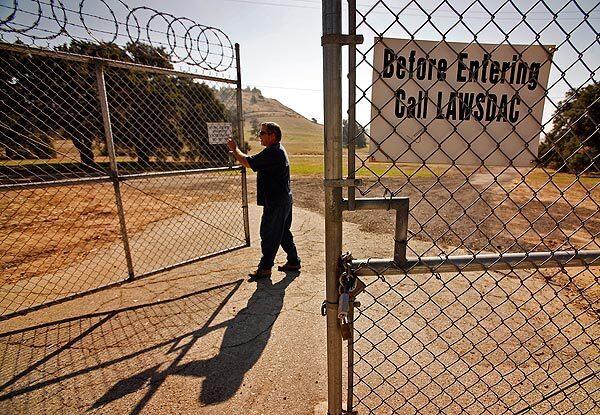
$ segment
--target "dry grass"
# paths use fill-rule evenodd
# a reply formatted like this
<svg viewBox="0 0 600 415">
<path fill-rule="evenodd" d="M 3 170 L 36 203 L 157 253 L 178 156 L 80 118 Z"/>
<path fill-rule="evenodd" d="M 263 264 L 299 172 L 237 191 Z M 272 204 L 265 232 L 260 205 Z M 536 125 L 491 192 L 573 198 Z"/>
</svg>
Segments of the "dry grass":
<svg viewBox="0 0 600 415">
<path fill-rule="evenodd" d="M 272 115 L 259 119 L 263 121 L 273 121 L 277 123 L 282 127 L 283 137 L 282 141 L 286 149 L 290 155 L 323 155 L 323 125 L 313 123 L 303 118 L 292 117 L 283 115 Z M 250 152 L 252 153 L 260 151 L 261 147 L 259 140 L 251 135 L 250 130 L 250 126 L 247 120 L 245 135 L 246 139 L 249 143 L 251 148 Z"/>
<path fill-rule="evenodd" d="M 312 122 L 274 99 L 263 97 L 255 93 L 243 91 L 243 104 L 245 120 L 244 132 L 246 141 L 250 144 L 252 153 L 260 151 L 261 148 L 259 140 L 251 134 L 251 121 L 255 120 L 259 122 L 272 121 L 278 123 L 282 129 L 284 145 L 290 155 L 311 155 L 323 154 L 323 125 Z"/>
</svg>

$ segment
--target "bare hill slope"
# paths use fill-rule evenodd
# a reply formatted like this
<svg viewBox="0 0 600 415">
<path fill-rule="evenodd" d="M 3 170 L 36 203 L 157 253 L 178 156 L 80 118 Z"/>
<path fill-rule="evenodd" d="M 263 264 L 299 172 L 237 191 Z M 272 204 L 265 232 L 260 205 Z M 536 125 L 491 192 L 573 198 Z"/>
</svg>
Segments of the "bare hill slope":
<svg viewBox="0 0 600 415">
<path fill-rule="evenodd" d="M 313 122 L 284 105 L 275 99 L 264 97 L 259 89 L 255 89 L 251 90 L 245 89 L 242 94 L 245 123 L 245 138 L 250 144 L 252 152 L 259 149 L 260 145 L 258 139 L 251 134 L 252 124 L 267 121 L 272 121 L 278 123 L 282 128 L 284 145 L 290 154 L 323 154 L 323 125 Z"/>
</svg>

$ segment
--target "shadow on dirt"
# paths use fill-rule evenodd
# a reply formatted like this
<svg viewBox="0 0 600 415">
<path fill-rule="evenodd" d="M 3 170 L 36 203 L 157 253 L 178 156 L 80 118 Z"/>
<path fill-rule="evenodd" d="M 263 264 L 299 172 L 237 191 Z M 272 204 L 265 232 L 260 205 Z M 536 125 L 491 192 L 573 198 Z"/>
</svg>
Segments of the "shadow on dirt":
<svg viewBox="0 0 600 415">
<path fill-rule="evenodd" d="M 300 272 L 289 272 L 282 280 L 274 284 L 270 279 L 261 280 L 257 284 L 257 288 L 245 307 L 228 323 L 218 355 L 206 360 L 195 361 L 182 365 L 176 369 L 177 374 L 187 376 L 204 377 L 200 398 L 201 403 L 212 404 L 224 401 L 232 397 L 242 384 L 245 373 L 249 371 L 259 359 L 269 340 L 273 326 L 281 311 L 287 286 L 298 276 Z"/>
<path fill-rule="evenodd" d="M 0 413 L 51 413 L 61 408 L 68 399 L 74 401 L 78 412 L 112 411 L 111 405 L 118 405 L 120 412 L 139 414 L 168 377 L 177 376 L 197 378 L 202 381 L 199 390 L 199 404 L 204 405 L 216 404 L 231 398 L 241 386 L 245 375 L 257 362 L 267 345 L 273 326 L 281 311 L 286 289 L 300 273 L 286 273 L 283 279 L 275 283 L 268 279 L 260 280 L 245 307 L 229 320 L 216 323 L 217 317 L 242 284 L 242 280 L 220 285 L 175 298 L 112 311 L 87 315 L 0 334 L 0 344 L 5 350 L 0 371 Z M 219 329 L 225 329 L 218 353 L 211 358 L 191 361 L 186 357 L 192 348 L 206 335 Z"/>
<path fill-rule="evenodd" d="M 225 334 L 218 354 L 210 359 L 182 362 L 183 359 L 199 338 L 205 334 L 202 330 L 191 336 L 187 343 L 178 347 L 177 355 L 166 369 L 161 370 L 157 367 L 147 369 L 117 383 L 92 405 L 92 409 L 97 408 L 138 390 L 149 384 L 148 390 L 130 414 L 138 414 L 168 376 L 174 375 L 203 378 L 199 401 L 204 404 L 216 404 L 232 397 L 241 385 L 245 374 L 258 361 L 268 342 L 272 328 L 282 308 L 286 288 L 300 273 L 286 273 L 285 278 L 274 285 L 270 279 L 258 280 L 257 288 L 249 300 L 246 307 L 238 312 L 235 317 L 218 326 L 225 327 Z"/>
</svg>

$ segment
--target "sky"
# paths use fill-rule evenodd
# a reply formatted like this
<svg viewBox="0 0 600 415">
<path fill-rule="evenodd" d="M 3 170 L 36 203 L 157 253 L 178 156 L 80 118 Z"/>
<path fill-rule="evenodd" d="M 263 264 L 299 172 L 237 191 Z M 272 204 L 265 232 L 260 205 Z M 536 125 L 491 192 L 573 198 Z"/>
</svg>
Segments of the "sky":
<svg viewBox="0 0 600 415">
<path fill-rule="evenodd" d="M 505 33 L 509 33 L 509 42 L 516 44 L 530 44 L 536 41 L 536 32 L 541 33 L 540 42 L 546 45 L 562 44 L 554 58 L 558 66 L 551 71 L 551 99 L 557 104 L 568 88 L 589 82 L 589 74 L 600 67 L 600 44 L 594 33 L 600 25 L 600 5 L 597 1 L 585 0 L 570 3 L 563 0 L 546 0 L 547 7 L 541 2 L 516 1 L 522 12 L 527 11 L 527 23 L 518 23 L 523 17 L 518 10 L 507 1 L 489 0 L 470 6 L 474 1 L 456 0 L 449 2 L 456 11 L 443 1 L 430 1 L 388 0 L 384 3 L 376 0 L 357 0 L 357 8 L 366 18 L 358 17 L 359 24 L 358 33 L 365 35 L 365 44 L 359 47 L 367 60 L 373 59 L 369 51 L 374 37 L 385 30 L 385 36 L 405 38 L 411 35 L 424 40 L 440 40 L 438 29 L 446 33 L 449 41 L 472 41 L 473 35 L 469 30 L 477 31 L 479 42 L 499 43 L 505 40 Z M 133 5 L 143 4 L 194 20 L 200 23 L 220 28 L 229 35 L 232 41 L 240 43 L 243 85 L 260 88 L 264 95 L 276 99 L 305 116 L 323 122 L 323 69 L 320 39 L 322 32 L 320 0 L 203 0 L 194 2 L 182 0 L 129 2 Z M 358 84 L 364 88 L 371 84 L 372 70 L 370 64 L 364 62 L 359 65 L 357 76 Z M 363 123 L 369 122 L 370 110 L 367 99 L 363 99 L 357 110 L 357 118 Z M 343 48 L 343 94 L 347 97 L 347 48 Z M 578 53 L 585 50 L 585 65 L 573 65 Z M 347 2 L 343 1 L 343 31 L 347 33 Z M 555 107 L 546 104 L 544 119 L 549 119 Z M 465 24 L 457 23 L 457 12 L 465 10 Z M 436 27 L 425 25 L 426 13 L 432 15 Z M 591 13 L 589 23 L 581 24 L 583 11 Z M 549 25 L 552 10 L 558 12 L 558 19 Z M 561 74 L 560 70 L 568 69 L 566 82 L 560 80 Z M 496 21 L 490 25 L 489 11 L 494 12 Z M 571 44 L 565 43 L 566 33 L 570 33 Z M 401 12 L 401 17 L 396 21 L 392 13 Z M 344 114 L 348 106 L 344 101 Z"/>
<path fill-rule="evenodd" d="M 262 1 L 246 0 L 203 0 L 197 1 L 171 0 L 167 2 L 159 1 L 129 2 L 129 4 L 145 4 L 156 9 L 167 10 L 174 15 L 185 16 L 199 23 L 220 28 L 230 37 L 231 41 L 239 43 L 242 71 L 242 86 L 258 87 L 266 97 L 274 98 L 308 118 L 314 118 L 323 122 L 322 67 L 322 52 L 320 43 L 321 31 L 321 5 L 319 1 L 281 0 Z"/>
<path fill-rule="evenodd" d="M 370 111 L 368 100 L 372 75 L 370 50 L 374 37 L 383 34 L 387 37 L 406 38 L 414 34 L 417 39 L 440 40 L 443 32 L 448 41 L 471 42 L 476 32 L 479 42 L 499 43 L 507 40 L 513 44 L 530 44 L 536 42 L 536 34 L 540 33 L 539 42 L 545 45 L 562 45 L 554 57 L 555 66 L 550 74 L 550 98 L 557 103 L 568 88 L 590 82 L 590 73 L 598 70 L 600 63 L 600 43 L 595 34 L 600 26 L 600 5 L 597 1 L 585 0 L 578 1 L 548 0 L 544 2 L 488 0 L 479 2 L 470 0 L 434 1 L 387 0 L 383 2 L 372 0 L 356 0 L 360 11 L 358 33 L 365 35 L 365 43 L 359 46 L 359 59 L 365 57 L 357 72 L 357 80 L 360 88 L 366 89 L 365 97 L 357 107 L 357 118 L 363 123 L 368 122 Z M 274 98 L 308 118 L 314 118 L 323 123 L 322 48 L 320 42 L 322 30 L 320 0 L 144 0 L 125 0 L 129 7 L 146 6 L 197 22 L 201 24 L 218 28 L 228 35 L 232 42 L 241 44 L 242 86 L 258 87 L 266 97 Z M 84 0 L 85 12 L 110 17 L 101 0 Z M 0 0 L 0 24 L 16 0 Z M 345 97 L 347 93 L 347 48 L 344 48 L 342 83 Z M 30 0 L 18 0 L 19 8 L 34 10 L 37 3 Z M 65 4 L 76 10 L 81 0 L 61 0 Z M 544 118 L 548 119 L 555 108 L 551 105 L 546 105 Z M 582 22 L 583 12 L 590 12 L 590 21 Z M 342 0 L 345 22 L 347 18 L 347 2 Z M 458 21 L 457 14 L 465 10 L 463 23 Z M 551 23 L 551 12 L 557 12 L 557 19 Z M 103 0 L 110 5 L 120 0 Z M 39 0 L 49 6 L 51 0 Z M 493 22 L 489 16 L 491 11 L 495 16 Z M 343 32 L 347 33 L 347 26 L 344 22 Z M 434 24 L 428 23 L 428 14 Z M 525 22 L 521 13 L 526 11 Z M 345 99 L 343 111 L 348 107 Z M 561 79 L 564 70 L 566 79 Z"/>
</svg>

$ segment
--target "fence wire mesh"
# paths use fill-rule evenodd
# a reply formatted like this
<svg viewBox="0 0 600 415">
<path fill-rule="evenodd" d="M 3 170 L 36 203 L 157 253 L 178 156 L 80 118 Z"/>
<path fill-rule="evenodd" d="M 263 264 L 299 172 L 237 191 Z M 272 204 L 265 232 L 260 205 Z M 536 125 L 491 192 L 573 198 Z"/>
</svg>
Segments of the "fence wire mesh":
<svg viewBox="0 0 600 415">
<path fill-rule="evenodd" d="M 0 318 L 125 280 L 139 277 L 207 256 L 248 245 L 244 187 L 245 173 L 231 164 L 225 145 L 210 138 L 209 128 L 230 125 L 232 135 L 242 141 L 238 128 L 241 111 L 237 103 L 236 52 L 228 37 L 220 31 L 144 7 L 131 8 L 120 2 L 55 2 L 31 1 L 0 5 L 0 271 Z"/>
<path fill-rule="evenodd" d="M 584 414 L 597 412 L 600 398 L 598 375 L 600 368 L 598 339 L 600 335 L 594 277 L 588 269 L 573 269 L 566 275 L 559 271 L 541 273 L 536 271 L 435 273 L 418 275 L 387 276 L 382 271 L 377 279 L 366 279 L 367 289 L 360 296 L 360 307 L 355 309 L 354 372 L 353 390 L 356 410 L 360 413 L 486 413 Z"/>
<path fill-rule="evenodd" d="M 350 32 L 364 36 L 364 43 L 350 46 L 350 95 L 348 123 L 344 125 L 344 144 L 348 146 L 348 177 L 363 179 L 363 184 L 347 192 L 350 207 L 356 195 L 374 197 L 410 197 L 407 256 L 421 265 L 419 270 L 390 262 L 388 267 L 372 266 L 373 259 L 355 261 L 356 271 L 367 285 L 354 312 L 348 407 L 361 413 L 591 414 L 600 411 L 600 271 L 597 259 L 577 267 L 568 260 L 559 268 L 548 268 L 543 261 L 526 269 L 443 272 L 433 265 L 423 274 L 422 267 L 432 257 L 438 260 L 454 255 L 497 254 L 499 260 L 508 253 L 598 252 L 600 248 L 600 87 L 598 83 L 600 3 L 568 1 L 415 2 L 374 1 L 367 5 L 349 2 Z M 394 217 L 378 219 L 394 229 Z M 362 210 L 349 215 L 366 215 Z"/>
</svg>

